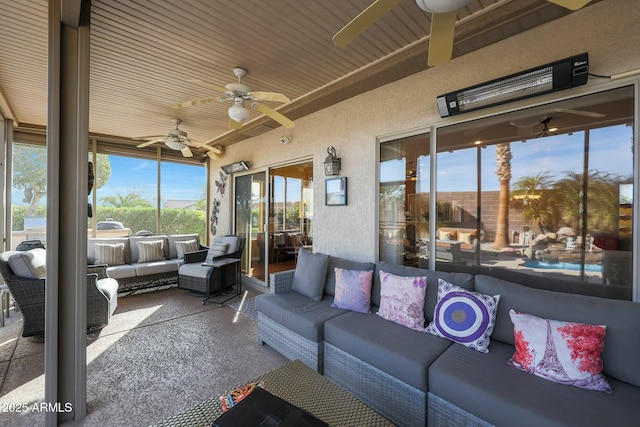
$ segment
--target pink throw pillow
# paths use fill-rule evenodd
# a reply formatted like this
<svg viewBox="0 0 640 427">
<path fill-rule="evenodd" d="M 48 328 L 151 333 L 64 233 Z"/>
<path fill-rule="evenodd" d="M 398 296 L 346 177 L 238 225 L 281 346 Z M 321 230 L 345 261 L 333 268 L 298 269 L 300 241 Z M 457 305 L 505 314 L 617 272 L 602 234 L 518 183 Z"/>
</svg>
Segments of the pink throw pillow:
<svg viewBox="0 0 640 427">
<path fill-rule="evenodd" d="M 509 313 L 514 325 L 514 334 L 516 351 L 508 363 L 520 370 L 554 382 L 607 393 L 611 395 L 612 391 L 609 384 L 601 373 L 603 365 L 600 355 L 604 347 L 604 340 L 606 333 L 606 325 L 591 325 L 571 322 L 543 319 L 532 315 L 516 312 L 511 309 Z"/>
<path fill-rule="evenodd" d="M 366 271 L 364 270 L 348 270 L 335 267 L 335 294 L 332 306 L 335 307 L 368 314 L 370 310 L 371 291 L 373 274 L 373 270 Z"/>
<path fill-rule="evenodd" d="M 385 319 L 410 328 L 416 330 L 423 331 L 425 322 L 424 313 L 424 302 L 427 283 L 427 276 L 411 277 L 396 276 L 381 270 L 379 273 L 381 284 L 381 300 L 378 315 Z"/>
</svg>

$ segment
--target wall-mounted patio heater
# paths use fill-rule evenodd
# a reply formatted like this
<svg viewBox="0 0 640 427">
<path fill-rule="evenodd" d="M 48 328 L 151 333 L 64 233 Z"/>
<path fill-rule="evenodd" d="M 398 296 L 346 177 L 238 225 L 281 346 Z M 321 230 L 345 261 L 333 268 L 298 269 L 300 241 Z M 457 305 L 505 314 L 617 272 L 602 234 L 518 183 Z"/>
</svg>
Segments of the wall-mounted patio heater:
<svg viewBox="0 0 640 427">
<path fill-rule="evenodd" d="M 244 161 L 240 161 L 227 165 L 225 165 L 221 167 L 223 171 L 227 174 L 232 174 L 234 173 L 248 170 L 249 168 L 248 162 Z"/>
<path fill-rule="evenodd" d="M 568 58 L 501 78 L 453 92 L 442 95 L 437 97 L 437 107 L 442 118 L 535 96 L 579 86 L 587 83 L 588 75 L 588 53 L 583 53 Z"/>
</svg>

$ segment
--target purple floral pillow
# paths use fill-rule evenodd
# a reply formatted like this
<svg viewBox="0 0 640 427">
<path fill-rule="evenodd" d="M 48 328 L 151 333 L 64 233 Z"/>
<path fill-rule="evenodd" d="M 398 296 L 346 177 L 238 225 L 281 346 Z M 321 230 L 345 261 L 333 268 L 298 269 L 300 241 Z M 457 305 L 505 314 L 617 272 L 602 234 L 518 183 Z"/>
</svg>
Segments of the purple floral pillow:
<svg viewBox="0 0 640 427">
<path fill-rule="evenodd" d="M 416 330 L 423 331 L 425 321 L 423 308 L 427 283 L 427 276 L 415 277 L 408 277 L 396 276 L 381 270 L 379 273 L 381 285 L 381 300 L 378 315 L 385 319 Z"/>
<path fill-rule="evenodd" d="M 370 313 L 371 288 L 372 286 L 373 270 L 366 271 L 364 270 L 348 270 L 335 267 L 335 293 L 334 300 L 332 307 L 340 308 L 362 313 Z"/>
</svg>

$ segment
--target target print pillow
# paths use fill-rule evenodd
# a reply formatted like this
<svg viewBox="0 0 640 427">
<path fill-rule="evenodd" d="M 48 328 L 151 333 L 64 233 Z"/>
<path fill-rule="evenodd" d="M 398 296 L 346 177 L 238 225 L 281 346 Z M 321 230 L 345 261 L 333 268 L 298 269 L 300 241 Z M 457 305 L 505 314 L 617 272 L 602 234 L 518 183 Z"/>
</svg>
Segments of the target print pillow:
<svg viewBox="0 0 640 427">
<path fill-rule="evenodd" d="M 499 296 L 490 296 L 470 291 L 439 279 L 437 302 L 433 319 L 424 331 L 434 335 L 448 339 L 482 353 L 489 353 L 488 347 L 495 323 Z"/>
</svg>

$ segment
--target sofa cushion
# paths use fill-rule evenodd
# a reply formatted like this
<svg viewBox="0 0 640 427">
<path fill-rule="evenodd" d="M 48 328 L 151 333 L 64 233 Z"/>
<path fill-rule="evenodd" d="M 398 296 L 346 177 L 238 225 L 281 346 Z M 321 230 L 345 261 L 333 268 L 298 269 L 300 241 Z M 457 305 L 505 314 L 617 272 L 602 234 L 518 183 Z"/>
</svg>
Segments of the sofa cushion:
<svg viewBox="0 0 640 427">
<path fill-rule="evenodd" d="M 333 298 L 331 296 L 327 296 L 318 303 L 296 292 L 286 292 L 281 294 L 264 294 L 256 296 L 255 301 L 256 310 L 262 313 L 274 321 L 303 337 L 311 341 L 318 342 L 324 340 L 324 325 L 327 320 L 345 313 L 348 311 L 337 308 L 331 306 Z"/>
<path fill-rule="evenodd" d="M 625 301 L 556 292 L 530 288 L 514 283 L 478 274 L 475 278 L 475 290 L 482 293 L 501 296 L 496 322 L 492 336 L 492 345 L 497 340 L 514 345 L 513 325 L 509 316 L 509 310 L 528 313 L 544 318 L 591 324 L 607 325 L 607 333 L 602 358 L 604 366 L 603 373 L 608 379 L 614 378 L 640 387 L 640 335 L 637 330 L 640 323 L 640 304 L 630 301 Z"/>
<path fill-rule="evenodd" d="M 315 301 L 320 301 L 323 296 L 327 273 L 327 268 L 329 256 L 325 254 L 315 253 L 300 249 L 291 288 L 294 291 Z"/>
<path fill-rule="evenodd" d="M 473 290 L 474 282 L 474 276 L 466 273 L 455 273 L 435 271 L 400 265 L 384 261 L 378 261 L 376 264 L 376 273 L 374 273 L 374 280 L 372 288 L 372 305 L 380 306 L 380 278 L 378 272 L 382 270 L 398 276 L 427 276 L 427 287 L 425 296 L 424 313 L 426 321 L 431 321 L 433 318 L 434 311 L 437 300 L 437 287 L 438 279 L 442 278 L 450 283 L 460 286 L 468 290 Z"/>
<path fill-rule="evenodd" d="M 41 248 L 36 248 L 26 251 L 19 251 L 14 253 L 9 257 L 8 262 L 11 269 L 16 276 L 21 277 L 35 279 L 44 279 L 46 276 L 46 250 Z"/>
<path fill-rule="evenodd" d="M 227 254 L 229 249 L 229 244 L 225 243 L 222 243 L 212 242 L 209 247 L 208 256 L 209 254 L 213 258 L 219 257 Z"/>
<path fill-rule="evenodd" d="M 427 392 L 427 367 L 452 343 L 447 340 L 407 328 L 398 324 L 384 320 L 380 317 L 353 312 L 350 312 L 327 321 L 324 328 L 324 335 L 325 341 L 367 363 L 422 391 Z"/>
<path fill-rule="evenodd" d="M 96 243 L 95 246 L 95 264 L 105 264 L 110 266 L 121 265 L 125 263 L 124 258 L 124 250 L 125 246 L 124 243 L 106 244 L 100 244 Z"/>
<path fill-rule="evenodd" d="M 117 280 L 122 279 L 133 278 L 137 276 L 136 269 L 133 265 L 129 264 L 124 264 L 117 266 L 107 266 L 107 272 L 108 276 Z"/>
<path fill-rule="evenodd" d="M 412 329 L 423 331 L 425 322 L 424 311 L 424 301 L 427 282 L 426 276 L 397 276 L 381 270 L 379 272 L 381 284 L 381 302 L 377 315 L 385 319 Z"/>
<path fill-rule="evenodd" d="M 118 283 L 116 279 L 110 277 L 106 278 L 97 280 L 96 286 L 105 294 L 110 301 L 111 301 L 113 297 L 117 295 L 118 287 Z"/>
<path fill-rule="evenodd" d="M 135 263 L 140 262 L 139 242 L 147 242 L 162 241 L 162 247 L 163 259 L 169 259 L 169 249 L 168 240 L 167 236 L 163 235 L 152 235 L 150 236 L 129 236 L 128 238 L 130 241 L 130 251 L 131 251 L 129 263 Z"/>
<path fill-rule="evenodd" d="M 335 267 L 335 275 L 336 283 L 335 294 L 332 307 L 335 307 L 362 313 L 370 313 L 370 304 L 373 270 L 364 271 L 360 270 L 348 270 Z"/>
<path fill-rule="evenodd" d="M 185 253 L 189 253 L 199 251 L 200 247 L 196 239 L 185 241 L 176 241 L 175 244 L 178 259 L 184 259 Z"/>
<path fill-rule="evenodd" d="M 514 325 L 515 346 L 516 350 L 513 356 L 509 359 L 508 363 L 521 371 L 532 374 L 551 381 L 606 393 L 611 394 L 611 389 L 608 383 L 601 373 L 602 367 L 602 360 L 600 356 L 603 349 L 606 332 L 606 325 L 589 325 L 541 318 L 524 313 L 518 313 L 512 310 L 509 313 Z M 553 358 L 553 369 L 548 369 L 546 364 L 549 352 Z"/>
<path fill-rule="evenodd" d="M 138 263 L 153 262 L 158 261 L 165 260 L 163 248 L 163 240 L 153 240 L 155 241 L 137 242 L 136 243 L 138 251 Z"/>
<path fill-rule="evenodd" d="M 177 272 L 180 266 L 179 260 L 162 260 L 158 261 L 139 263 L 132 264 L 136 271 L 136 276 L 142 276 L 154 274 L 166 273 L 173 272 Z"/>
<path fill-rule="evenodd" d="M 361 262 L 348 260 L 340 257 L 333 256 L 329 256 L 326 282 L 324 292 L 329 295 L 335 295 L 335 287 L 336 281 L 334 268 L 336 267 L 347 270 L 362 270 L 366 271 L 375 269 L 375 263 L 367 262 Z M 379 302 L 375 304 L 379 306 Z"/>
<path fill-rule="evenodd" d="M 193 250 L 196 251 L 200 249 L 199 238 L 199 234 L 177 234 L 173 235 L 169 235 L 167 238 L 168 246 L 168 259 L 184 258 L 179 255 L 177 245 L 178 242 L 183 242 L 195 240 L 197 247 Z"/>
<path fill-rule="evenodd" d="M 237 236 L 232 235 L 228 236 L 214 236 L 213 243 L 227 244 L 227 249 L 226 254 L 231 254 L 239 250 L 241 243 L 241 239 Z"/>
<path fill-rule="evenodd" d="M 488 348 L 496 317 L 499 296 L 491 296 L 473 292 L 439 279 L 438 284 L 438 300 L 434 314 L 434 319 L 429 324 L 425 331 L 434 335 L 449 339 L 474 350 L 484 353 L 489 352 Z"/>
<path fill-rule="evenodd" d="M 121 243 L 124 244 L 124 263 L 128 265 L 131 261 L 130 252 L 130 243 L 129 238 L 125 237 L 119 238 L 88 238 L 87 245 L 87 261 L 90 266 L 96 264 L 95 244 L 117 244 Z"/>
<path fill-rule="evenodd" d="M 591 426 L 602 425 L 619 426 L 636 425 L 640 415 L 640 388 L 615 380 L 610 380 L 614 395 L 609 395 L 551 382 L 519 371 L 508 365 L 507 361 L 514 352 L 514 346 L 493 340 L 490 353 L 481 353 L 456 345 L 449 347 L 428 369 L 429 392 L 435 394 L 468 412 L 481 418 L 494 425 L 517 425 L 522 427 L 557 426 Z"/>
</svg>

